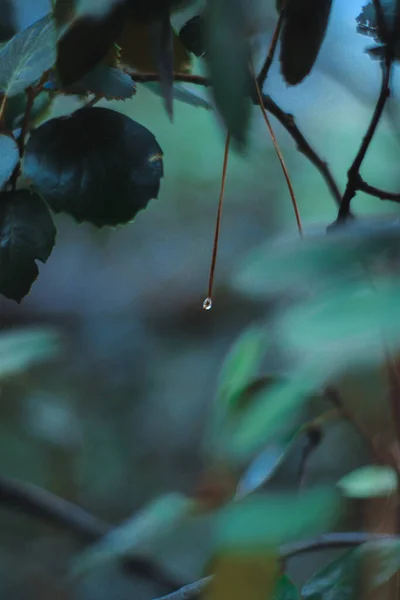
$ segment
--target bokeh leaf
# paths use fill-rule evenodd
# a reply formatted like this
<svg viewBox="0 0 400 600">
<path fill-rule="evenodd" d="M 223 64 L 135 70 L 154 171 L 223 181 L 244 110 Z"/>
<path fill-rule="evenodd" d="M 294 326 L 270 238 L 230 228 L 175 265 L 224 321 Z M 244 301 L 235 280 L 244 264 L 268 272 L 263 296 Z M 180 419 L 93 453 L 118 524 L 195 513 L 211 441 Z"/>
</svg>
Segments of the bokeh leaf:
<svg viewBox="0 0 400 600">
<path fill-rule="evenodd" d="M 153 134 L 140 124 L 124 115 L 105 108 L 95 107 L 77 111 L 67 118 L 63 117 L 48 121 L 32 132 L 26 148 L 24 167 L 25 175 L 54 211 L 70 213 L 78 221 L 88 221 L 98 226 L 122 224 L 132 220 L 140 210 L 144 209 L 151 198 L 157 197 L 163 172 L 162 151 Z"/>
<path fill-rule="evenodd" d="M 332 0 L 285 0 L 285 14 L 281 37 L 281 46 L 280 57 L 282 73 L 287 83 L 297 85 L 309 74 L 316 60 L 325 35 L 331 10 Z"/>
<path fill-rule="evenodd" d="M 2 378 L 21 373 L 32 365 L 58 355 L 61 349 L 61 341 L 59 333 L 52 328 L 42 327 L 30 327 L 28 328 L 14 329 L 10 331 L 3 330 L 0 335 L 0 378 Z"/>
<path fill-rule="evenodd" d="M 251 81 L 249 66 L 250 54 L 249 43 L 246 33 L 245 0 L 208 0 L 205 12 L 205 57 L 217 108 L 221 115 L 228 130 L 241 147 L 245 145 L 250 116 L 250 103 Z"/>
<path fill-rule="evenodd" d="M 284 310 L 276 323 L 277 333 L 284 347 L 295 354 L 302 361 L 311 361 L 322 369 L 335 364 L 338 372 L 345 366 L 361 364 L 373 364 L 382 360 L 382 346 L 385 341 L 395 352 L 400 346 L 400 322 L 394 317 L 400 291 L 400 286 L 397 282 L 387 279 L 375 284 L 374 289 L 367 285 L 356 286 L 344 284 L 336 290 L 309 299 Z"/>
<path fill-rule="evenodd" d="M 292 372 L 287 379 L 273 383 L 255 393 L 248 411 L 241 415 L 239 422 L 232 429 L 226 437 L 226 454 L 235 462 L 243 462 L 253 458 L 260 449 L 268 444 L 272 438 L 280 437 L 283 442 L 295 427 L 295 418 L 301 406 L 325 385 L 330 379 L 332 373 L 328 366 L 324 370 L 312 364 L 308 364 Z"/>
<path fill-rule="evenodd" d="M 0 134 L 0 189 L 7 183 L 19 161 L 19 152 L 17 144 L 12 136 L 5 134 Z"/>
<path fill-rule="evenodd" d="M 306 231 L 305 239 L 299 240 L 298 236 L 282 235 L 254 249 L 239 266 L 233 280 L 233 285 L 243 293 L 259 298 L 293 289 L 303 289 L 311 284 L 320 285 L 333 282 L 335 285 L 344 278 L 365 276 L 364 267 L 378 263 L 380 268 L 393 269 L 393 258 L 400 257 L 400 220 L 377 219 L 371 220 L 364 219 L 331 231 L 327 234 L 319 228 Z"/>
<path fill-rule="evenodd" d="M 146 507 L 114 529 L 97 543 L 90 547 L 74 560 L 72 567 L 72 576 L 78 576 L 94 568 L 99 568 L 106 564 L 120 559 L 130 554 L 138 554 L 142 556 L 150 555 L 158 545 L 166 539 L 176 528 L 189 519 L 195 509 L 196 503 L 187 497 L 177 493 L 172 493 L 158 498 Z"/>
<path fill-rule="evenodd" d="M 35 260 L 45 263 L 50 255 L 55 242 L 56 230 L 50 214 L 45 204 L 37 194 L 32 194 L 26 190 L 21 190 L 14 192 L 0 192 L 0 293 L 9 298 L 19 302 L 29 291 L 39 272 Z"/>
<path fill-rule="evenodd" d="M 47 15 L 13 37 L 0 51 L 0 91 L 12 96 L 24 91 L 27 87 L 39 80 L 43 73 L 52 67 L 56 59 L 56 33 L 52 15 Z"/>
<path fill-rule="evenodd" d="M 217 551 L 267 549 L 272 548 L 295 539 L 305 534 L 309 536 L 329 528 L 334 523 L 340 512 L 341 502 L 340 494 L 334 488 L 326 487 L 319 487 L 293 494 L 259 494 L 231 504 L 221 509 L 216 517 L 215 546 Z"/>
<path fill-rule="evenodd" d="M 397 487 L 397 476 L 394 470 L 390 467 L 386 466 L 370 465 L 355 470 L 341 478 L 337 484 L 345 496 L 356 498 L 364 498 L 386 496 L 396 491 Z"/>
<path fill-rule="evenodd" d="M 204 596 L 206 600 L 268 600 L 273 592 L 279 575 L 279 567 L 277 555 L 273 551 L 267 552 L 248 552 L 242 553 L 238 552 L 227 552 L 217 556 L 215 560 L 215 571 L 214 576 L 206 588 Z"/>
</svg>

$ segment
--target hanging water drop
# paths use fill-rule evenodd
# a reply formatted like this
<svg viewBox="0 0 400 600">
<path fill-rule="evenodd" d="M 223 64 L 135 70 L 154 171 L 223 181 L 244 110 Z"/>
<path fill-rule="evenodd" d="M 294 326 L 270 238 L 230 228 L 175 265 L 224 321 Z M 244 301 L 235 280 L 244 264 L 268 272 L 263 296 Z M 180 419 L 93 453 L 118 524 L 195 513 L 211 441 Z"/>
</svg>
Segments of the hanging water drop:
<svg viewBox="0 0 400 600">
<path fill-rule="evenodd" d="M 206 310 L 210 310 L 212 307 L 212 299 L 209 297 L 208 297 L 204 300 L 203 305 L 203 309 Z"/>
</svg>

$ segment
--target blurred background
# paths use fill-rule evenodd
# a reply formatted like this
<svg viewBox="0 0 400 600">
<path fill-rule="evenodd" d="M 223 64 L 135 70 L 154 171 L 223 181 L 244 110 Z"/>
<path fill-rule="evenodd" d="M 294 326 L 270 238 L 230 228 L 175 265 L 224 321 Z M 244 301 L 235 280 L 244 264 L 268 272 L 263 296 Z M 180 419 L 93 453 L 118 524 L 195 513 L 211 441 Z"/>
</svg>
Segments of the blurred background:
<svg viewBox="0 0 400 600">
<path fill-rule="evenodd" d="M 76 503 L 109 523 L 118 523 L 160 493 L 172 491 L 191 492 L 203 465 L 202 437 L 222 361 L 230 345 L 246 324 L 264 315 L 268 307 L 230 284 L 236 267 L 247 253 L 270 236 L 282 231 L 296 232 L 294 216 L 283 175 L 260 113 L 254 107 L 248 154 L 230 156 L 212 311 L 201 310 L 206 293 L 223 159 L 224 133 L 212 111 L 175 101 L 175 123 L 169 123 L 160 98 L 145 86 L 140 86 L 132 101 L 102 103 L 139 121 L 154 133 L 163 150 L 165 174 L 159 197 L 129 225 L 115 230 L 75 224 L 68 216 L 57 216 L 58 240 L 47 265 L 41 265 L 39 278 L 21 305 L 0 298 L 1 333 L 32 325 L 56 326 L 64 341 L 62 352 L 52 359 L 0 380 L 0 474 L 38 485 Z M 299 127 L 321 157 L 327 161 L 342 191 L 347 172 L 368 124 L 379 91 L 380 67 L 363 52 L 370 40 L 356 33 L 355 19 L 363 4 L 355 0 L 335 0 L 326 40 L 313 73 L 297 88 L 288 88 L 282 80 L 276 60 L 264 90 L 284 109 L 293 114 Z M 69 586 L 64 581 L 65 565 L 82 546 L 75 536 L 16 512 L 0 508 L 0 596 L 14 600 L 58 598 L 86 600 L 145 600 L 170 590 L 127 576 L 118 568 L 102 569 Z M 318 171 L 298 152 L 292 140 L 275 119 L 271 119 L 286 160 L 305 226 L 318 223 L 322 231 L 336 216 L 336 205 Z M 398 74 L 395 68 L 393 98 L 363 167 L 371 184 L 395 191 L 400 188 L 400 108 L 397 98 Z M 201 575 L 207 542 L 207 528 L 201 527 L 191 537 L 176 538 L 158 561 L 182 584 Z M 26 26 L 49 11 L 49 2 L 15 1 L 19 29 Z M 266 29 L 256 39 L 260 66 L 276 20 L 275 2 L 261 3 Z M 359 194 L 354 203 L 355 214 L 397 213 L 397 207 Z M 344 451 L 334 459 L 321 451 L 319 472 L 344 471 L 358 456 Z M 53 115 L 65 114 L 79 106 L 75 98 L 56 100 Z"/>
</svg>

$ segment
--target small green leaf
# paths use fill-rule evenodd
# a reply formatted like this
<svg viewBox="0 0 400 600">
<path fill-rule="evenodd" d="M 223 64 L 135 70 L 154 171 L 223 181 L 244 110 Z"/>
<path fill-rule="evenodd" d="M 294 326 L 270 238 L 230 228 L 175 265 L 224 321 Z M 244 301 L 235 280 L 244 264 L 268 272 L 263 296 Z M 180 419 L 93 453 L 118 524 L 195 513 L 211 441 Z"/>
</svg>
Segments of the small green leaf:
<svg viewBox="0 0 400 600">
<path fill-rule="evenodd" d="M 27 87 L 35 83 L 44 73 L 52 67 L 56 59 L 56 33 L 52 15 L 47 15 L 13 37 L 0 51 L 0 91 L 12 96 L 24 91 Z"/>
<path fill-rule="evenodd" d="M 22 190 L 14 192 L 0 192 L 0 293 L 9 298 L 20 302 L 29 291 L 39 272 L 35 260 L 45 263 L 50 255 L 55 242 L 56 230 L 50 214 L 46 206 L 39 196 L 26 190 Z"/>
<path fill-rule="evenodd" d="M 360 584 L 359 561 L 355 551 L 351 550 L 342 554 L 339 558 L 334 560 L 305 583 L 301 590 L 301 596 L 302 600 L 353 600 L 358 597 L 359 585 Z"/>
<path fill-rule="evenodd" d="M 5 134 L 0 134 L 0 189 L 7 183 L 19 161 L 19 152 L 17 144 L 13 137 Z"/>
<path fill-rule="evenodd" d="M 281 37 L 281 48 L 280 57 L 282 73 L 288 84 L 297 85 L 309 74 L 316 60 L 325 35 L 331 10 L 332 0 L 285 0 L 285 14 Z"/>
<path fill-rule="evenodd" d="M 362 567 L 366 558 L 374 568 L 370 573 L 369 583 L 377 589 L 392 578 L 400 570 L 400 541 L 393 539 L 383 539 L 366 543 L 356 549 L 345 552 L 338 558 L 331 562 L 323 569 L 314 575 L 303 587 L 301 591 L 301 600 L 352 600 L 358 598 L 363 586 L 363 574 Z"/>
<path fill-rule="evenodd" d="M 245 145 L 250 116 L 251 77 L 249 67 L 250 54 L 249 43 L 246 30 L 245 5 L 244 0 L 208 0 L 205 12 L 205 56 L 216 104 L 228 130 L 241 147 Z"/>
<path fill-rule="evenodd" d="M 392 468 L 385 466 L 370 465 L 355 470 L 341 478 L 337 484 L 346 496 L 356 498 L 364 498 L 386 496 L 394 492 L 397 488 L 397 476 L 395 472 Z"/>
<path fill-rule="evenodd" d="M 299 591 L 296 586 L 290 578 L 285 574 L 280 577 L 280 578 L 277 584 L 273 595 L 271 600 L 300 600 L 300 596 Z"/>
<path fill-rule="evenodd" d="M 98 226 L 123 224 L 134 219 L 138 212 L 146 207 L 150 199 L 157 197 L 163 172 L 162 151 L 153 134 L 140 124 L 124 115 L 105 108 L 95 107 L 76 111 L 70 116 L 49 120 L 32 132 L 26 147 L 24 166 L 24 174 L 53 210 L 69 213 L 78 221 L 88 221 Z"/>
<path fill-rule="evenodd" d="M 158 498 L 132 517 L 121 524 L 74 560 L 72 567 L 72 576 L 75 577 L 95 568 L 101 568 L 106 564 L 120 559 L 130 554 L 148 555 L 161 543 L 179 526 L 189 518 L 195 505 L 192 500 L 178 493 L 172 493 Z"/>
<path fill-rule="evenodd" d="M 320 488 L 312 489 L 295 494 L 260 494 L 229 505 L 219 511 L 216 520 L 215 543 L 218 551 L 240 549 L 272 548 L 303 535 L 309 536 L 330 528 L 339 514 L 341 503 L 340 496 L 334 488 Z"/>
<path fill-rule="evenodd" d="M 18 330 L 6 331 L 2 331 L 0 335 L 0 379 L 23 372 L 32 365 L 49 359 L 59 354 L 61 347 L 59 334 L 51 328 L 41 327 L 31 327 Z"/>
</svg>

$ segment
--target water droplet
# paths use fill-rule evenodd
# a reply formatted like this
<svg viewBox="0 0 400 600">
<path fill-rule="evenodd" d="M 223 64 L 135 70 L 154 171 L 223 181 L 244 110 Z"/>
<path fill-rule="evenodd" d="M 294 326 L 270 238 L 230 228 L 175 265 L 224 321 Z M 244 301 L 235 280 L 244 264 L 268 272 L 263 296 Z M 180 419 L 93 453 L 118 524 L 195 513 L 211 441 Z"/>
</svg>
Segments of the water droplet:
<svg viewBox="0 0 400 600">
<path fill-rule="evenodd" d="M 209 297 L 208 297 L 204 300 L 203 305 L 203 309 L 206 310 L 210 310 L 212 307 L 212 299 Z"/>
</svg>

